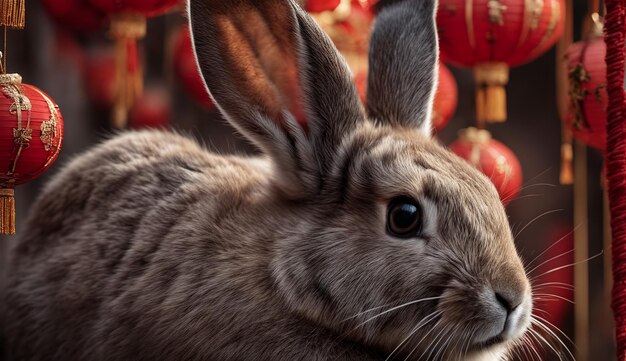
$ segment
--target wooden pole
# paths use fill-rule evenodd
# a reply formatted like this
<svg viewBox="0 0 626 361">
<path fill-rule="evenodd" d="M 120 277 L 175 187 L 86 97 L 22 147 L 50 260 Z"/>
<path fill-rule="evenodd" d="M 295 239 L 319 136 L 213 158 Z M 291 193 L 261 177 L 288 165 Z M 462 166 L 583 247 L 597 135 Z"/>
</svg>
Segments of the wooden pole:
<svg viewBox="0 0 626 361">
<path fill-rule="evenodd" d="M 575 264 L 574 269 L 574 296 L 576 361 L 589 361 L 589 289 L 588 266 L 589 251 L 588 250 L 588 205 L 587 182 L 587 150 L 586 146 L 578 141 L 575 141 L 574 176 L 574 223 L 576 227 L 574 233 L 574 260 Z"/>
</svg>

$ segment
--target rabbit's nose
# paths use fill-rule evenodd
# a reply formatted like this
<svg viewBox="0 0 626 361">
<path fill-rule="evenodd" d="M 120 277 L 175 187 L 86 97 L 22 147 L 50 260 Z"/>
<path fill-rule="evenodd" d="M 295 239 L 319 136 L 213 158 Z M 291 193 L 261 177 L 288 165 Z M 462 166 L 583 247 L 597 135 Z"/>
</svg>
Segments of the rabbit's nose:
<svg viewBox="0 0 626 361">
<path fill-rule="evenodd" d="M 521 292 L 517 292 L 504 289 L 506 290 L 494 290 L 495 298 L 498 304 L 503 307 L 506 311 L 508 315 L 518 307 L 523 301 L 523 295 Z"/>
</svg>

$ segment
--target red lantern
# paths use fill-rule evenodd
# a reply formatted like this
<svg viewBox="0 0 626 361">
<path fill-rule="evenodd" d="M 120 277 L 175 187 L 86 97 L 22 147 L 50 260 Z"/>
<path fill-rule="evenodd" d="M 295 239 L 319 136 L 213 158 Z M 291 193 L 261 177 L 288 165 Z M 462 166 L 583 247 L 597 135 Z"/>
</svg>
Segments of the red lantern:
<svg viewBox="0 0 626 361">
<path fill-rule="evenodd" d="M 63 120 L 58 107 L 50 97 L 34 86 L 21 83 L 21 77 L 17 74 L 0 74 L 0 167 L 1 171 L 0 178 L 0 234 L 15 234 L 14 187 L 35 179 L 51 166 L 58 156 L 61 149 L 63 136 Z"/>
<path fill-rule="evenodd" d="M 458 100 L 458 90 L 454 77 L 448 68 L 440 62 L 439 71 L 439 81 L 434 98 L 432 124 L 435 130 L 440 130 L 444 128 L 452 117 L 456 109 Z"/>
<path fill-rule="evenodd" d="M 108 14 L 114 15 L 126 13 L 131 13 L 140 14 L 144 17 L 152 17 L 161 15 L 171 10 L 175 6 L 183 2 L 180 0 L 117 0 L 113 1 L 109 0 L 88 0 L 92 5 L 98 8 L 102 11 Z"/>
<path fill-rule="evenodd" d="M 574 136 L 585 143 L 600 150 L 604 150 L 606 146 L 606 126 L 608 97 L 606 89 L 606 65 L 605 61 L 606 47 L 604 40 L 600 37 L 596 37 L 589 40 L 575 43 L 570 46 L 567 53 L 567 68 L 569 76 L 568 109 L 565 120 L 566 124 L 571 127 Z"/>
<path fill-rule="evenodd" d="M 335 9 L 339 4 L 341 0 L 306 0 L 305 4 L 305 8 L 307 12 L 317 13 L 327 11 L 331 11 Z"/>
<path fill-rule="evenodd" d="M 335 11 L 314 15 L 317 21 L 332 40 L 338 50 L 342 53 L 354 75 L 355 84 L 363 103 L 366 99 L 368 50 L 370 31 L 374 16 L 371 10 L 371 1 L 343 0 L 341 4 Z"/>
<path fill-rule="evenodd" d="M 467 128 L 460 133 L 459 139 L 450 145 L 450 149 L 462 158 L 466 160 L 480 170 L 491 179 L 499 193 L 501 199 L 505 205 L 517 196 L 520 190 L 522 183 L 522 172 L 520 164 L 513 152 L 503 144 L 493 139 L 488 131 L 474 128 Z"/>
<path fill-rule="evenodd" d="M 361 70 L 356 73 L 355 72 L 354 78 L 355 84 L 360 98 L 362 103 L 365 104 L 366 100 L 367 82 L 367 69 L 361 69 Z"/>
<path fill-rule="evenodd" d="M 536 303 L 534 312 L 541 311 L 535 314 L 555 325 L 563 325 L 567 315 L 571 310 L 571 304 L 569 300 L 573 297 L 574 267 L 563 267 L 574 263 L 574 256 L 572 251 L 574 248 L 573 229 L 571 225 L 561 224 L 548 232 L 546 251 L 528 266 L 537 267 L 530 276 L 538 275 L 533 283 L 533 298 Z"/>
<path fill-rule="evenodd" d="M 134 105 L 129 114 L 129 127 L 134 129 L 147 128 L 163 128 L 168 126 L 170 120 L 172 107 L 169 93 L 163 87 L 148 87 L 140 99 Z"/>
<path fill-rule="evenodd" d="M 195 100 L 206 109 L 214 109 L 215 107 L 207 90 L 196 62 L 188 27 L 184 26 L 174 34 L 172 50 L 173 58 L 172 62 L 174 69 L 174 73 L 182 85 L 184 90 Z"/>
<path fill-rule="evenodd" d="M 555 43 L 563 32 L 565 5 L 563 0 L 440 0 L 437 21 L 439 30 L 441 50 L 447 61 L 453 64 L 473 68 L 476 84 L 476 113 L 478 121 L 500 122 L 506 120 L 506 96 L 504 87 L 508 81 L 508 73 L 509 67 L 523 64 L 541 55 Z"/>
<path fill-rule="evenodd" d="M 52 19 L 61 27 L 75 33 L 95 32 L 101 29 L 104 23 L 106 17 L 105 13 L 97 9 L 83 0 L 43 0 L 44 7 Z"/>
<path fill-rule="evenodd" d="M 141 95 L 143 89 L 142 76 L 136 41 L 146 35 L 146 17 L 161 15 L 180 3 L 181 0 L 89 0 L 92 5 L 109 15 L 111 20 L 110 35 L 116 40 L 116 52 L 117 58 L 116 65 L 116 99 L 113 111 L 113 127 L 123 128 L 126 124 L 128 110 Z"/>
<path fill-rule="evenodd" d="M 111 109 L 115 101 L 115 78 L 116 72 L 115 55 L 112 51 L 100 50 L 91 55 L 86 59 L 83 76 L 83 81 L 87 96 L 91 104 L 101 109 Z"/>
</svg>

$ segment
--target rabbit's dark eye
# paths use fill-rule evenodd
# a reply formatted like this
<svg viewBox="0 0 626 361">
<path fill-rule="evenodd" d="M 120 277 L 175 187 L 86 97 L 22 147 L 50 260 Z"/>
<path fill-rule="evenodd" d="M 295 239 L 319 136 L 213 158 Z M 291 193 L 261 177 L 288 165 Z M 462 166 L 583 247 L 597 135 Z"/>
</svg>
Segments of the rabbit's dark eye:
<svg viewBox="0 0 626 361">
<path fill-rule="evenodd" d="M 422 218 L 423 214 L 419 203 L 412 199 L 407 197 L 398 197 L 391 201 L 389 205 L 387 219 L 387 229 L 390 234 L 396 237 L 405 238 L 413 237 L 418 235 L 422 227 Z"/>
</svg>

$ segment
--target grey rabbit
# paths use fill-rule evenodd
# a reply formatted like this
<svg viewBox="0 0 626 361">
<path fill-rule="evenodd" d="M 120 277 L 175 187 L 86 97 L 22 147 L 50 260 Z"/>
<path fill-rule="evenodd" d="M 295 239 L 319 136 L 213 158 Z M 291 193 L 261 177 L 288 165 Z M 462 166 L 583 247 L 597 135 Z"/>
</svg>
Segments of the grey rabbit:
<svg viewBox="0 0 626 361">
<path fill-rule="evenodd" d="M 505 211 L 490 180 L 429 137 L 434 88 L 437 82 L 438 48 L 435 24 L 436 0 L 382 1 L 371 39 L 366 110 L 361 103 L 348 68 L 330 40 L 294 0 L 190 0 L 188 13 L 197 60 L 207 87 L 223 115 L 241 133 L 262 150 L 262 157 L 215 155 L 184 136 L 158 131 L 127 132 L 103 143 L 71 162 L 49 183 L 37 201 L 10 256 L 3 322 L 8 351 L 15 360 L 189 360 L 242 361 L 332 360 L 355 361 L 412 360 L 506 360 L 531 323 L 532 289 L 515 247 Z"/>
</svg>

